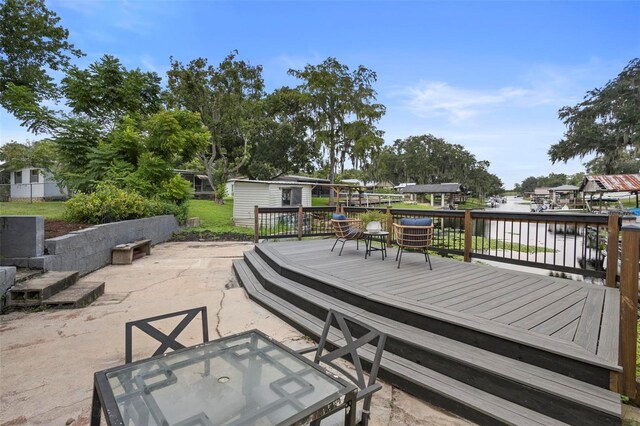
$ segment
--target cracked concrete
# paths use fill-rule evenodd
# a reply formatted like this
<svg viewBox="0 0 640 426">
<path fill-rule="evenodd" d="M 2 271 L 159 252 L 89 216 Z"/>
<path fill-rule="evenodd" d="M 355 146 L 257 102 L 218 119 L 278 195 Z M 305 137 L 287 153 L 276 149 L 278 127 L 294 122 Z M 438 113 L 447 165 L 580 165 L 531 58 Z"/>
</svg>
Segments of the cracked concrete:
<svg viewBox="0 0 640 426">
<path fill-rule="evenodd" d="M 310 340 L 268 311 L 249 300 L 244 290 L 237 285 L 231 266 L 232 259 L 241 257 L 243 252 L 252 249 L 251 243 L 172 242 L 153 247 L 151 255 L 138 260 L 131 265 L 108 266 L 89 275 L 86 279 L 106 281 L 105 294 L 89 307 L 75 310 L 32 312 L 16 312 L 0 317 L 0 426 L 17 425 L 65 425 L 71 421 L 74 426 L 89 425 L 93 372 L 124 364 L 124 324 L 129 321 L 199 306 L 207 306 L 211 339 L 256 328 L 295 349 L 309 346 Z M 437 409 L 401 391 L 383 383 L 383 389 L 374 395 L 371 425 L 467 425 L 471 423 Z M 155 349 L 151 339 L 145 340 L 143 335 L 134 335 L 134 359 L 146 357 Z M 186 328 L 181 342 L 186 345 L 199 344 L 197 324 Z M 174 323 L 157 327 L 166 332 L 173 328 Z"/>
</svg>

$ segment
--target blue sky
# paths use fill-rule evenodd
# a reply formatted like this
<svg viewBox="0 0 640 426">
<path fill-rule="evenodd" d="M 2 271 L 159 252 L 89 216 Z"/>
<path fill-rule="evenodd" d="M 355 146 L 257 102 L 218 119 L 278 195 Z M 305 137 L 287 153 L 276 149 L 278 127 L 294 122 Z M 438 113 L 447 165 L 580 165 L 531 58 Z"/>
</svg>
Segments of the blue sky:
<svg viewBox="0 0 640 426">
<path fill-rule="evenodd" d="M 268 90 L 298 83 L 286 73 L 289 68 L 302 68 L 306 63 L 318 64 L 330 55 L 353 68 L 361 64 L 377 72 L 378 100 L 387 107 L 387 114 L 380 122 L 387 144 L 404 137 L 429 133 L 464 146 L 480 160 L 491 161 L 490 171 L 498 175 L 508 188 L 528 177 L 562 172 L 569 174 L 583 170 L 580 159 L 552 166 L 546 154 L 549 146 L 562 138 L 564 127 L 557 117 L 559 107 L 577 104 L 588 90 L 601 86 L 618 74 L 631 59 L 640 55 L 640 2 L 563 2 L 521 1 L 499 2 L 303 1 L 204 1 L 49 0 L 46 4 L 62 18 L 62 25 L 70 30 L 70 40 L 88 55 L 75 62 L 83 67 L 107 54 L 119 57 L 126 67 L 154 71 L 164 77 L 171 56 L 183 62 L 202 56 L 217 65 L 232 49 L 238 49 L 241 58 L 265 68 L 263 74 Z M 38 139 L 26 132 L 4 110 L 0 110 L 0 143 Z"/>
</svg>

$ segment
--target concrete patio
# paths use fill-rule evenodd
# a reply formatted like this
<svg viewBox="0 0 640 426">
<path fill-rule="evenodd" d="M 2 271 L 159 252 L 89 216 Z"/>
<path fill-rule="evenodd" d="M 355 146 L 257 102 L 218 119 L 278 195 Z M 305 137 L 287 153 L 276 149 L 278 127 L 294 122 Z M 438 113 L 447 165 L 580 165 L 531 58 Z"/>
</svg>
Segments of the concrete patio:
<svg viewBox="0 0 640 426">
<path fill-rule="evenodd" d="M 124 363 L 124 324 L 128 321 L 204 305 L 208 308 L 210 339 L 256 328 L 293 348 L 300 348 L 310 345 L 305 337 L 269 312 L 248 299 L 244 289 L 239 288 L 231 267 L 232 259 L 241 257 L 244 251 L 252 249 L 253 244 L 233 242 L 172 242 L 153 247 L 151 255 L 126 266 L 108 266 L 89 275 L 93 279 L 106 281 L 105 294 L 89 307 L 75 310 L 51 310 L 40 312 L 17 312 L 0 316 L 0 426 L 36 424 L 55 425 L 89 425 L 93 372 Z M 472 423 L 443 412 L 387 384 L 374 398 L 371 425 L 468 425 Z M 195 332 L 185 343 L 198 343 Z"/>
</svg>

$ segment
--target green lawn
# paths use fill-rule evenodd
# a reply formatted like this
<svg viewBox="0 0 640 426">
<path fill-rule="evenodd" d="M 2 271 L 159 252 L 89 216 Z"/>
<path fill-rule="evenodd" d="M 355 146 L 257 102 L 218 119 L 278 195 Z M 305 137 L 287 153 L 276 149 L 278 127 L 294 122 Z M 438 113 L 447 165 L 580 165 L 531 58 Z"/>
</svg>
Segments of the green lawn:
<svg viewBox="0 0 640 426">
<path fill-rule="evenodd" d="M 50 201 L 46 202 L 36 202 L 32 203 L 26 202 L 0 202 L 0 215 L 17 215 L 21 216 L 26 215 L 31 215 L 44 216 L 45 219 L 58 220 L 62 220 L 65 206 L 65 203 L 60 201 L 59 202 Z"/>
<path fill-rule="evenodd" d="M 209 231 L 219 234 L 230 233 L 237 233 L 251 235 L 253 234 L 253 228 L 240 227 L 234 226 L 232 221 L 233 209 L 233 199 L 225 199 L 225 204 L 218 204 L 210 200 L 191 200 L 188 205 L 189 211 L 188 217 L 199 217 L 201 221 L 201 225 L 196 228 L 191 228 L 187 231 L 196 231 L 194 232 Z"/>
</svg>

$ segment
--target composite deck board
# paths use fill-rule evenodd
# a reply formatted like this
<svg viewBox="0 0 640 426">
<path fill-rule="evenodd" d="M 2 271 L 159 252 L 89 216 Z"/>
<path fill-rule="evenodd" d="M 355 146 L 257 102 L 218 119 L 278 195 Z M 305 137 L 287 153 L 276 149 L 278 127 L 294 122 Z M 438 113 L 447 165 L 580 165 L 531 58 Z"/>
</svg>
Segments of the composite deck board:
<svg viewBox="0 0 640 426">
<path fill-rule="evenodd" d="M 372 284 L 367 286 L 373 289 L 382 286 L 379 280 L 392 278 L 395 283 L 394 290 L 398 290 L 405 289 L 412 286 L 421 287 L 427 284 L 430 286 L 435 286 L 442 282 L 447 276 L 451 276 L 456 270 L 454 266 L 452 269 L 451 265 L 445 265 L 445 268 L 434 270 L 427 273 L 413 269 L 398 270 L 398 273 L 391 276 L 381 277 L 372 277 Z"/>
<path fill-rule="evenodd" d="M 554 282 L 549 285 L 538 289 L 507 302 L 505 304 L 496 306 L 477 314 L 480 318 L 495 319 L 507 315 L 520 309 L 528 307 L 533 303 L 543 298 L 559 298 L 578 290 L 575 288 L 567 285 L 561 286 L 556 286 Z"/>
<path fill-rule="evenodd" d="M 470 299 L 451 300 L 444 306 L 461 311 L 480 305 L 488 301 L 492 301 L 503 304 L 503 299 L 509 300 L 512 293 L 519 290 L 530 290 L 538 288 L 535 284 L 540 282 L 534 277 L 527 277 L 524 281 L 518 278 L 510 277 L 509 280 L 503 282 L 502 287 L 490 292 L 481 292 L 476 296 Z"/>
<path fill-rule="evenodd" d="M 454 269 L 446 269 L 429 276 L 428 286 L 419 286 L 423 283 L 408 282 L 401 286 L 402 291 L 395 292 L 398 294 L 402 293 L 407 297 L 413 297 L 419 294 L 430 292 L 436 294 L 439 292 L 446 292 L 454 286 L 459 285 L 464 282 L 484 275 L 495 273 L 495 271 L 484 271 L 480 270 L 476 271 L 462 271 Z"/>
<path fill-rule="evenodd" d="M 552 285 L 552 283 L 539 278 L 531 277 L 521 281 L 521 283 L 528 283 L 527 285 L 523 285 L 520 289 L 513 290 L 507 294 L 479 303 L 477 303 L 470 307 L 465 307 L 459 306 L 456 308 L 468 313 L 481 315 L 498 307 L 507 306 L 532 293 L 543 289 Z"/>
<path fill-rule="evenodd" d="M 492 318 L 493 320 L 501 323 L 508 324 L 518 321 L 536 312 L 554 302 L 559 300 L 563 300 L 575 293 L 583 291 L 583 289 L 574 287 L 568 285 L 555 292 L 549 293 L 542 297 L 500 316 Z"/>
<path fill-rule="evenodd" d="M 575 339 L 574 338 L 580 318 L 576 318 L 576 319 L 561 329 L 553 333 L 551 336 L 565 340 L 571 341 Z"/>
<path fill-rule="evenodd" d="M 597 349 L 597 345 L 604 301 L 605 292 L 605 288 L 595 288 L 590 290 L 587 296 L 582 314 L 579 318 L 579 322 L 574 341 L 577 344 L 585 348 L 591 352 L 596 353 Z"/>
<path fill-rule="evenodd" d="M 527 329 L 531 329 L 540 324 L 548 319 L 557 315 L 566 309 L 577 303 L 581 303 L 584 304 L 588 291 L 584 289 L 581 289 L 562 299 L 556 300 L 525 317 L 510 323 L 510 325 Z"/>
<path fill-rule="evenodd" d="M 579 319 L 584 309 L 584 300 L 580 300 L 574 304 L 564 309 L 556 315 L 550 318 L 530 329 L 532 331 L 550 335 L 552 335 L 577 319 Z"/>
<path fill-rule="evenodd" d="M 619 298 L 618 290 L 612 289 L 611 294 L 589 284 L 513 270 L 462 262 L 431 255 L 433 270 L 429 270 L 422 253 L 404 252 L 400 270 L 395 259 L 395 250 L 388 249 L 388 257 L 383 261 L 377 252 L 365 261 L 363 248 L 356 251 L 354 242 L 348 242 L 341 256 L 337 256 L 340 244 L 332 251 L 333 239 L 288 242 L 266 243 L 264 247 L 284 264 L 294 265 L 303 274 L 316 277 L 346 290 L 374 300 L 386 300 L 392 303 L 404 303 L 419 310 L 430 306 L 458 316 L 464 323 L 475 320 L 482 325 L 495 324 L 497 332 L 504 332 L 504 327 L 510 327 L 515 335 L 520 330 L 533 332 L 539 335 L 574 343 L 585 351 L 613 362 L 617 359 L 618 312 L 616 302 Z"/>
<path fill-rule="evenodd" d="M 619 328 L 619 318 L 620 294 L 617 289 L 612 289 L 605 292 L 604 304 L 597 351 L 596 354 L 601 357 L 610 361 L 617 362 L 618 358 Z"/>
<path fill-rule="evenodd" d="M 430 295 L 419 299 L 441 306 L 445 307 L 466 301 L 471 301 L 477 297 L 484 295 L 490 294 L 503 288 L 509 286 L 509 282 L 513 280 L 512 276 L 508 274 L 502 274 L 493 278 L 493 282 L 487 283 L 486 281 L 475 278 L 467 282 L 465 288 L 458 289 L 454 291 L 448 292 L 434 297 Z"/>
<path fill-rule="evenodd" d="M 461 287 L 467 286 L 469 281 L 476 280 L 486 282 L 486 275 L 495 275 L 495 271 L 473 271 L 476 273 L 462 272 L 449 272 L 441 275 L 436 282 L 435 277 L 430 286 L 404 286 L 402 291 L 395 294 L 401 294 L 406 297 L 418 298 L 423 297 L 436 297 L 441 294 L 447 293 Z"/>
</svg>

